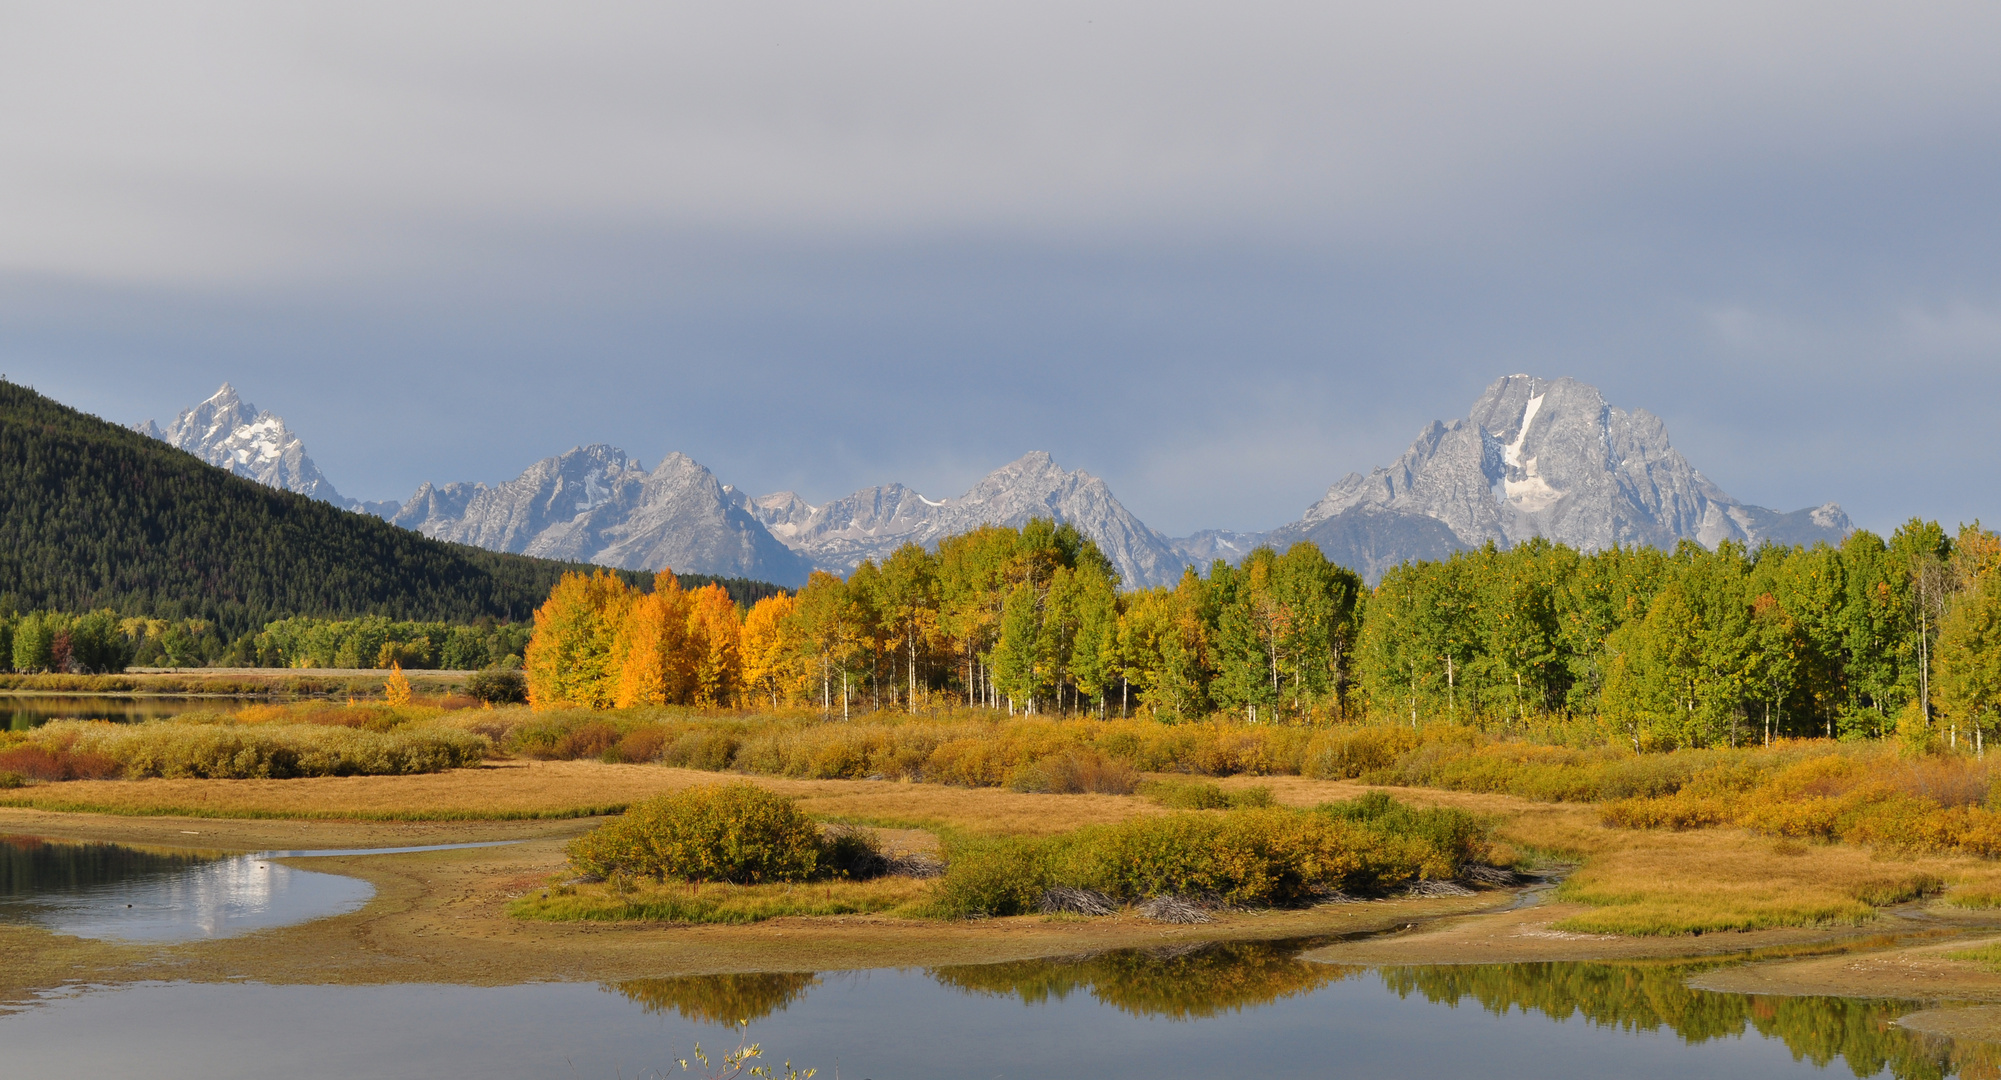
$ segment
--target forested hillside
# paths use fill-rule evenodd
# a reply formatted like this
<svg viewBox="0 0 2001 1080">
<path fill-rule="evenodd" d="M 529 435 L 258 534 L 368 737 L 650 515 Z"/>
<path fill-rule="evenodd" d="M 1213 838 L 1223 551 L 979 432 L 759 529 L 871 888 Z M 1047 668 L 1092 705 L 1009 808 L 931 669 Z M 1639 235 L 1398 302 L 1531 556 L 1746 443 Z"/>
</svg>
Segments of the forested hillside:
<svg viewBox="0 0 2001 1080">
<path fill-rule="evenodd" d="M 380 521 L 231 475 L 155 440 L 61 405 L 27 388 L 0 381 L 0 607 L 79 612 L 109 608 L 126 615 L 211 621 L 231 638 L 288 616 L 382 615 L 397 619 L 466 623 L 485 618 L 509 621 L 525 619 L 573 564 L 504 554 L 435 541 Z M 725 586 L 745 604 L 776 589 L 761 583 L 731 581 Z M 634 584 L 652 576 L 632 574 Z"/>
</svg>

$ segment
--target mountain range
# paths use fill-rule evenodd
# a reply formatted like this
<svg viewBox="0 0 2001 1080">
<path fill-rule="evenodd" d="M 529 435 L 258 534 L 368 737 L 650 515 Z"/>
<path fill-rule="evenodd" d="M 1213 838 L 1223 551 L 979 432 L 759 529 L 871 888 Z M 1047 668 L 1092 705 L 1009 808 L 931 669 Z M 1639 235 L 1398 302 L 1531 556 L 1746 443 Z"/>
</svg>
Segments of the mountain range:
<svg viewBox="0 0 2001 1080">
<path fill-rule="evenodd" d="M 615 447 L 593 444 L 543 459 L 510 482 L 425 484 L 405 503 L 364 503 L 339 497 L 280 418 L 249 406 L 227 385 L 162 431 L 150 422 L 135 427 L 240 475 L 385 519 L 426 536 L 495 550 L 638 570 L 674 569 L 800 585 L 814 568 L 844 573 L 907 542 L 926 546 L 983 524 L 1019 525 L 1036 516 L 1072 522 L 1104 550 L 1128 586 L 1172 584 L 1187 566 L 1238 560 L 1255 547 L 1311 540 L 1330 558 L 1376 581 L 1386 569 L 1413 558 L 1435 559 L 1492 541 L 1504 547 L 1538 536 L 1590 551 L 1617 545 L 1671 546 L 1678 541 L 1805 544 L 1840 541 L 1854 526 L 1833 502 L 1788 513 L 1739 502 L 1702 475 L 1671 445 L 1663 422 L 1648 411 L 1613 409 L 1596 388 L 1574 380 L 1511 375 L 1492 384 L 1464 418 L 1430 423 L 1397 461 L 1366 474 L 1349 472 L 1296 521 L 1264 533 L 1211 530 L 1180 538 L 1166 538 L 1129 512 L 1098 476 L 1061 468 L 1046 452 L 1032 452 L 994 471 L 962 495 L 937 501 L 899 483 L 874 487 L 816 506 L 789 490 L 755 497 L 719 481 L 706 467 L 676 452 L 650 470 Z"/>
</svg>

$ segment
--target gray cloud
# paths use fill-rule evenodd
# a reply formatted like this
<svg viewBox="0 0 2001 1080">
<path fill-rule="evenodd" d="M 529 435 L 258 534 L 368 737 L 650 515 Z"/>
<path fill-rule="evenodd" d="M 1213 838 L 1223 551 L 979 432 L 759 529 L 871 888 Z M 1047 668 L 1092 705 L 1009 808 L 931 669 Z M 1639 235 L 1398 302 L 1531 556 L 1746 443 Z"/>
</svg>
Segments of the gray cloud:
<svg viewBox="0 0 2001 1080">
<path fill-rule="evenodd" d="M 1170 531 L 1279 524 L 1344 472 L 1389 461 L 1428 419 L 1458 414 L 1492 377 L 1519 369 L 1596 381 L 1617 404 L 1660 412 L 1689 457 L 1740 498 L 1788 508 L 1834 498 L 1878 528 L 1915 513 L 1970 520 L 2001 494 L 1991 428 L 2001 355 L 2001 280 L 1992 194 L 2001 158 L 2001 9 L 1975 4 L 1694 3 L 1643 11 L 1588 5 L 756 4 L 408 5 L 6 8 L 0 22 L 0 367 L 116 420 L 166 415 L 229 379 L 291 421 L 344 492 L 398 498 L 423 479 L 499 478 L 574 442 L 613 441 L 648 459 L 679 448 L 754 490 L 791 486 L 816 499 L 894 478 L 947 494 L 1029 447 L 1101 474 L 1147 520 Z"/>
</svg>

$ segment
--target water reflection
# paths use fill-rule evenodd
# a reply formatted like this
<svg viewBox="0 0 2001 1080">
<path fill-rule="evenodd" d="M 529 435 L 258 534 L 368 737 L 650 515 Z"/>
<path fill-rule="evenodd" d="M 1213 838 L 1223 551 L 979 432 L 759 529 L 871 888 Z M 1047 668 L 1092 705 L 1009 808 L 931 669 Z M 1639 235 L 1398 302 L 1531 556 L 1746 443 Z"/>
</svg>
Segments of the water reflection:
<svg viewBox="0 0 2001 1080">
<path fill-rule="evenodd" d="M 0 717 L 4 717 L 7 730 L 22 731 L 33 729 L 55 719 L 103 720 L 125 723 L 167 718 L 202 709 L 226 710 L 237 706 L 240 702 L 188 697 L 157 697 L 73 696 L 0 694 Z"/>
<path fill-rule="evenodd" d="M 1975 1046 L 1969 1060 L 1957 1060 L 1951 1043 L 1894 1026 L 1895 1019 L 1923 1006 L 1916 1002 L 1828 997 L 1752 996 L 1693 989 L 1685 984 L 1691 976 L 1720 965 L 1718 960 L 1688 962 L 1623 963 L 1533 963 L 1470 966 L 1386 968 L 1378 973 L 1388 989 L 1402 997 L 1417 995 L 1430 1002 L 1455 1005 L 1468 1001 L 1497 1016 L 1537 1013 L 1559 1021 L 1580 1016 L 1593 1025 L 1632 1031 L 1669 1031 L 1689 1045 L 1750 1034 L 1781 1040 L 1795 1057 L 1823 1068 L 1842 1060 L 1856 1076 L 1889 1075 L 1924 1080 L 1958 1074 L 1969 1078 L 1994 1075 L 1993 1048 Z"/>
<path fill-rule="evenodd" d="M 783 1010 L 821 981 L 815 973 L 733 973 L 728 974 L 635 980 L 617 984 L 615 989 L 649 1013 L 673 1011 L 689 1021 L 724 1024 L 761 1019 Z"/>
<path fill-rule="evenodd" d="M 1359 970 L 1298 960 L 1301 949 L 1320 942 L 1288 942 L 1233 942 L 1160 949 L 1119 950 L 1078 958 L 945 967 L 930 970 L 931 976 L 947 987 L 973 994 L 1015 997 L 1027 1005 L 1038 1005 L 1086 990 L 1097 1000 L 1136 1016 L 1155 1016 L 1181 1020 L 1211 1017 L 1306 994 Z"/>
<path fill-rule="evenodd" d="M 1297 959 L 1298 953 L 1317 942 L 1226 943 L 1173 950 L 1126 950 L 1079 958 L 939 968 L 928 973 L 941 984 L 969 994 L 1012 997 L 1037 1006 L 1080 992 L 1135 1016 L 1188 1020 L 1261 1007 L 1350 979 L 1376 978 L 1394 995 L 1453 1007 L 1470 1003 L 1498 1017 L 1535 1014 L 1560 1022 L 1579 1017 L 1592 1026 L 1628 1032 L 1670 1032 L 1688 1045 L 1755 1035 L 1782 1042 L 1794 1058 L 1824 1069 L 1841 1062 L 1857 1076 L 1891 1075 L 1902 1080 L 1930 1080 L 1956 1075 L 1972 1080 L 2001 1077 L 2001 1055 L 1991 1046 L 1955 1043 L 1895 1026 L 1894 1020 L 1923 1006 L 1911 1001 L 1738 995 L 1690 988 L 1691 976 L 1743 958 L 1621 963 L 1538 963 L 1371 968 L 1325 965 Z"/>
<path fill-rule="evenodd" d="M 31 838 L 0 837 L 0 919 L 31 922 L 58 933 L 82 937 L 150 941 L 178 941 L 227 936 L 356 911 L 373 896 L 373 886 L 354 878 L 294 869 L 262 856 L 224 856 L 194 852 L 152 851 L 115 844 L 54 842 Z"/>
</svg>

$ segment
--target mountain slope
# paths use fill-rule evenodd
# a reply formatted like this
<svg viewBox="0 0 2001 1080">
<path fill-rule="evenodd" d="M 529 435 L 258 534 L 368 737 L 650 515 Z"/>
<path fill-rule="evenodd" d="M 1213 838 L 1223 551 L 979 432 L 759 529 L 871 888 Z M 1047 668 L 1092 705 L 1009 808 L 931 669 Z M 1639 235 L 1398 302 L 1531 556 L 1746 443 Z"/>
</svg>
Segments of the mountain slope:
<svg viewBox="0 0 2001 1080">
<path fill-rule="evenodd" d="M 237 476 L 137 432 L 88 416 L 15 384 L 0 382 L 0 596 L 21 608 L 84 609 L 107 606 L 130 613 L 210 618 L 234 635 L 282 615 L 353 615 L 377 613 L 398 618 L 468 621 L 481 617 L 524 619 L 569 565 L 441 543 L 310 498 Z"/>
<path fill-rule="evenodd" d="M 1745 544 L 1839 542 L 1854 526 L 1834 503 L 1787 514 L 1739 502 L 1713 484 L 1672 447 L 1663 422 L 1645 410 L 1625 411 L 1611 407 L 1597 389 L 1575 380 L 1514 375 L 1496 381 L 1474 405 L 1466 419 L 1431 423 L 1398 461 L 1364 476 L 1350 472 L 1297 521 L 1265 536 L 1275 546 L 1311 538 L 1333 559 L 1376 579 L 1388 567 L 1410 559 L 1433 558 L 1490 541 L 1506 546 L 1539 536 L 1590 552 L 1618 544 L 1669 547 L 1686 538 L 1712 548 L 1726 540 Z"/>
<path fill-rule="evenodd" d="M 1170 584 L 1179 578 L 1186 563 L 1169 541 L 1140 521 L 1118 501 L 1104 481 L 1085 472 L 1064 470 L 1045 452 L 1035 451 L 999 468 L 958 498 L 934 501 L 900 484 L 868 488 L 815 509 L 788 491 L 751 500 L 738 495 L 738 504 L 758 517 L 777 537 L 821 567 L 846 573 L 865 559 L 881 559 L 906 542 L 930 547 L 946 537 L 989 524 L 1018 526 L 1037 516 L 1070 523 L 1093 540 L 1114 564 L 1127 586 Z"/>
<path fill-rule="evenodd" d="M 481 484 L 425 485 L 389 520 L 428 536 L 493 550 L 584 561 L 631 570 L 673 569 L 678 572 L 751 578 L 791 585 L 803 584 L 812 565 L 778 540 L 703 466 L 680 454 L 669 454 L 650 474 L 615 447 L 592 445 L 539 461 L 514 480 L 490 487 Z"/>
</svg>

